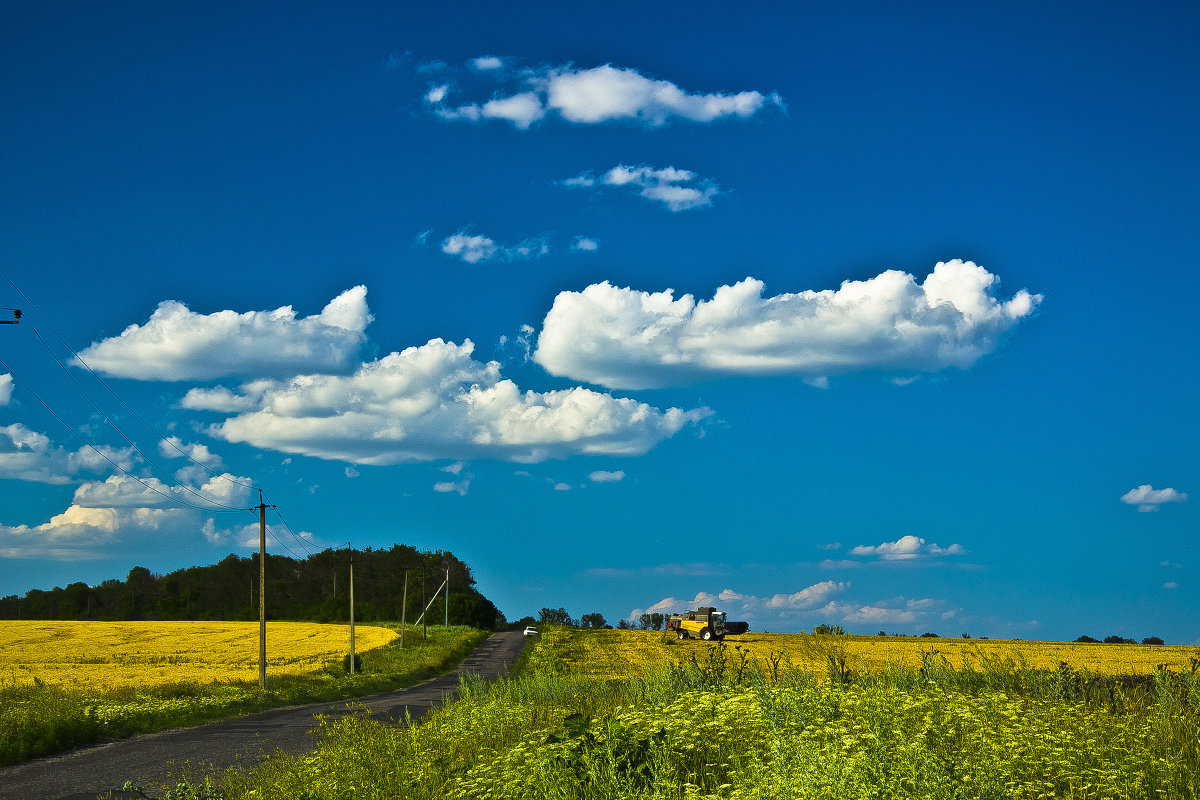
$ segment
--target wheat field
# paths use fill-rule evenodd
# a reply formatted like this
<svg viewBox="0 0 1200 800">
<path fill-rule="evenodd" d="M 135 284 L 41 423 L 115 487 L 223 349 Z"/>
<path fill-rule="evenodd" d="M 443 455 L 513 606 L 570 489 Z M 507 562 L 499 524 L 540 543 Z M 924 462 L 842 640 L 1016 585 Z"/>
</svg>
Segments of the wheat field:
<svg viewBox="0 0 1200 800">
<path fill-rule="evenodd" d="M 1062 663 L 1074 670 L 1106 675 L 1150 675 L 1159 664 L 1173 671 L 1187 671 L 1200 653 L 1199 648 L 1184 646 L 1058 642 L 1012 640 L 853 636 L 815 637 L 809 634 L 753 633 L 727 637 L 724 643 L 732 661 L 740 657 L 739 649 L 763 666 L 777 658 L 783 663 L 820 674 L 826 670 L 824 643 L 844 648 L 849 667 L 872 672 L 892 667 L 909 669 L 921 666 L 923 658 L 945 659 L 952 667 L 981 666 L 984 661 L 1011 658 L 1015 663 L 1035 669 L 1055 669 Z M 666 658 L 681 664 L 694 656 L 702 660 L 711 644 L 694 640 L 678 641 L 674 634 L 665 632 L 612 630 L 591 632 L 589 636 L 570 639 L 561 657 L 569 670 L 593 677 L 624 678 Z"/>
<path fill-rule="evenodd" d="M 4 621 L 0 623 L 0 680 L 23 685 L 36 679 L 47 684 L 78 690 L 130 687 L 144 688 L 177 683 L 224 683 L 258 681 L 259 622 L 192 622 Z M 305 674 L 339 662 L 349 650 L 349 626 L 298 622 L 272 622 L 267 624 L 267 670 L 269 676 Z M 362 653 L 389 643 L 398 636 L 396 631 L 374 626 L 356 626 L 356 652 Z"/>
</svg>

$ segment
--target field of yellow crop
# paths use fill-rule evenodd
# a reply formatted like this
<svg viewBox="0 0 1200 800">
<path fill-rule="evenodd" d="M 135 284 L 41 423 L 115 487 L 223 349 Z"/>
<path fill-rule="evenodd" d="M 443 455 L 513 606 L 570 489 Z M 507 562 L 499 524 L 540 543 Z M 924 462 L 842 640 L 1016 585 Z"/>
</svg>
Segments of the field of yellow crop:
<svg viewBox="0 0 1200 800">
<path fill-rule="evenodd" d="M 909 668 L 921 666 L 923 654 L 932 654 L 958 669 L 968 664 L 979 668 L 986 659 L 1009 659 L 1034 669 L 1052 669 L 1063 663 L 1076 670 L 1108 675 L 1136 675 L 1152 673 L 1158 664 L 1174 671 L 1186 671 L 1200 654 L 1198 648 L 1181 646 L 932 638 L 849 636 L 817 637 L 808 634 L 750 633 L 726 638 L 725 644 L 730 663 L 737 663 L 739 648 L 765 667 L 774 657 L 784 664 L 825 674 L 825 644 L 844 648 L 849 668 L 874 672 L 891 666 Z M 590 677 L 624 678 L 642 674 L 651 665 L 705 658 L 709 644 L 695 640 L 679 641 L 671 634 L 661 632 L 612 630 L 588 632 L 582 636 L 547 629 L 543 636 L 566 636 L 561 652 L 568 669 Z"/>
<path fill-rule="evenodd" d="M 0 681 L 22 684 L 36 678 L 46 684 L 81 690 L 132 687 L 146 688 L 175 683 L 213 683 L 256 682 L 258 678 L 259 626 L 257 622 L 100 622 L 2 621 L 0 625 Z M 349 626 L 312 623 L 274 622 L 267 624 L 267 676 L 296 675 L 312 672 L 340 661 L 349 648 Z M 362 653 L 390 642 L 399 634 L 381 627 L 356 626 L 356 652 Z"/>
</svg>

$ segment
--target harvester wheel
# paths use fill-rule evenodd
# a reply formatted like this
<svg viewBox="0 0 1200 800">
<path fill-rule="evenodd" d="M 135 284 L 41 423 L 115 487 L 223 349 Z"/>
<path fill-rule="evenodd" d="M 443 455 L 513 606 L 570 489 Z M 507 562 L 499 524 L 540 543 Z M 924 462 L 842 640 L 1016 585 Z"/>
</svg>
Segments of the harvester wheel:
<svg viewBox="0 0 1200 800">
<path fill-rule="evenodd" d="M 709 641 L 713 638 L 713 634 L 711 629 L 706 627 L 701 632 L 701 638 L 705 641 Z"/>
<path fill-rule="evenodd" d="M 689 638 L 687 632 L 681 629 L 678 633 L 678 640 L 684 640 Z"/>
</svg>

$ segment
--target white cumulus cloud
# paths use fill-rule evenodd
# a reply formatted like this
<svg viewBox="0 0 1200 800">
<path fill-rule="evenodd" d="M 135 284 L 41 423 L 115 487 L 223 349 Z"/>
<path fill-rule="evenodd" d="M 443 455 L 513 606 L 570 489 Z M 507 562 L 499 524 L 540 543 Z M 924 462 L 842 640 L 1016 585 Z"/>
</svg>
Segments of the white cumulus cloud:
<svg viewBox="0 0 1200 800">
<path fill-rule="evenodd" d="M 455 344 L 437 339 L 362 365 L 352 376 L 303 375 L 284 381 L 260 380 L 240 387 L 249 409 L 212 426 L 209 431 L 216 438 L 267 449 L 363 464 L 381 465 L 444 459 L 467 460 L 483 457 L 529 463 L 576 455 L 638 455 L 712 413 L 707 409 L 659 408 L 579 387 L 549 392 L 523 392 L 510 380 L 501 378 L 497 361 L 483 363 L 473 358 L 474 343 Z M 203 396 L 189 395 L 192 408 L 202 408 Z M 218 410 L 229 405 L 221 397 Z"/>
<path fill-rule="evenodd" d="M 712 200 L 719 192 L 719 188 L 714 182 L 700 178 L 693 172 L 672 167 L 657 169 L 646 164 L 630 166 L 619 164 L 597 178 L 586 172 L 562 182 L 564 186 L 581 188 L 604 187 L 624 187 L 647 199 L 661 204 L 674 212 L 710 205 Z"/>
<path fill-rule="evenodd" d="M 71 483 L 86 474 L 102 474 L 115 469 L 129 471 L 139 459 L 134 448 L 115 448 L 108 446 L 85 446 L 73 452 L 53 443 L 50 438 L 19 423 L 0 427 L 0 477 L 40 483 L 55 484 Z"/>
<path fill-rule="evenodd" d="M 1143 484 L 1127 492 L 1120 498 L 1121 502 L 1131 505 L 1136 505 L 1139 512 L 1148 512 L 1157 511 L 1163 504 L 1183 502 L 1188 499 L 1188 495 L 1173 488 L 1155 489 L 1149 484 Z"/>
<path fill-rule="evenodd" d="M 592 482 L 599 483 L 619 482 L 625 478 L 625 472 L 620 470 L 614 471 L 597 470 L 589 473 L 589 478 Z"/>
<path fill-rule="evenodd" d="M 960 544 L 952 544 L 944 548 L 934 543 L 927 543 L 925 539 L 911 535 L 906 535 L 893 542 L 884 542 L 877 545 L 859 545 L 849 551 L 850 555 L 863 556 L 874 556 L 886 561 L 907 561 L 945 555 L 964 555 L 966 551 Z"/>
<path fill-rule="evenodd" d="M 504 60 L 494 56 L 482 56 L 468 63 L 474 71 L 510 79 L 507 90 L 494 92 L 489 99 L 471 101 L 455 105 L 449 102 L 450 84 L 437 84 L 426 93 L 425 102 L 440 119 L 476 122 L 492 119 L 506 121 L 522 131 L 550 115 L 574 124 L 596 124 L 625 121 L 657 128 L 675 119 L 706 123 L 725 118 L 749 118 L 772 106 L 782 107 L 782 100 L 777 94 L 754 91 L 699 93 L 688 92 L 671 82 L 644 76 L 635 69 L 615 67 L 611 63 L 583 70 L 567 65 L 541 67 L 537 69 L 509 70 Z"/>
<path fill-rule="evenodd" d="M 11 373 L 0 374 L 0 406 L 8 405 L 11 401 L 13 386 L 13 379 Z"/>
<path fill-rule="evenodd" d="M 763 297 L 764 283 L 752 278 L 718 288 L 711 300 L 696 301 L 690 294 L 676 299 L 671 290 L 651 293 L 599 283 L 578 291 L 561 291 L 545 318 L 533 360 L 553 374 L 614 388 L 641 389 L 681 385 L 739 375 L 794 375 L 819 385 L 830 375 L 869 371 L 908 375 L 934 372 L 950 367 L 966 369 L 999 346 L 1005 334 L 1033 313 L 1043 298 L 1022 289 L 1006 302 L 995 299 L 996 276 L 970 261 L 939 262 L 921 284 L 909 273 L 891 270 L 865 281 L 846 281 L 837 289 Z"/>
<path fill-rule="evenodd" d="M 80 353 L 75 365 L 82 361 L 96 371 L 113 376 L 146 380 L 203 380 L 242 375 L 282 376 L 304 371 L 343 372 L 353 365 L 365 340 L 365 329 L 372 319 L 366 304 L 366 287 L 358 286 L 339 294 L 319 314 L 299 319 L 290 305 L 270 311 L 195 313 L 178 301 L 162 301 L 144 325 L 131 325 L 118 336 L 96 342 Z"/>
</svg>

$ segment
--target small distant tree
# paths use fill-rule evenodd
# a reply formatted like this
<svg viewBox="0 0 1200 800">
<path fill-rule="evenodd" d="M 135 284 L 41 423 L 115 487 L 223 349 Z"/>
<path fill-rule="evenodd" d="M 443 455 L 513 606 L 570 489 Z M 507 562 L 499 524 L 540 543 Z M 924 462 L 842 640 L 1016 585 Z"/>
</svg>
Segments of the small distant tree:
<svg viewBox="0 0 1200 800">
<path fill-rule="evenodd" d="M 617 629 L 622 630 L 627 630 L 631 628 L 629 621 L 623 618 L 618 622 Z"/>
<path fill-rule="evenodd" d="M 646 630 L 650 629 L 651 621 L 651 614 L 647 613 L 642 613 L 638 619 L 638 627 L 642 630 Z"/>
<path fill-rule="evenodd" d="M 814 634 L 823 635 L 844 635 L 845 631 L 838 625 L 831 626 L 823 623 L 818 625 L 814 629 Z"/>
<path fill-rule="evenodd" d="M 969 633 L 963 633 L 961 634 L 961 638 L 966 639 L 970 639 L 971 637 Z"/>
<path fill-rule="evenodd" d="M 885 637 L 887 635 L 885 631 L 884 630 L 880 630 L 879 632 L 878 630 L 877 636 L 881 637 Z"/>
<path fill-rule="evenodd" d="M 659 612 L 650 613 L 650 625 L 651 629 L 656 631 L 661 630 L 665 620 L 665 618 L 663 614 Z"/>
<path fill-rule="evenodd" d="M 940 638 L 937 633 L 931 632 L 926 632 L 920 635 L 923 638 Z"/>
<path fill-rule="evenodd" d="M 516 628 L 521 628 L 533 626 L 537 621 L 533 616 L 526 616 L 521 618 L 512 623 L 511 627 Z"/>
<path fill-rule="evenodd" d="M 1115 643 L 1130 644 L 1136 644 L 1136 640 L 1115 635 L 1111 635 L 1104 638 L 1103 642 L 1111 644 Z"/>
<path fill-rule="evenodd" d="M 1079 637 L 1074 641 L 1077 643 L 1099 643 L 1099 640 L 1095 638 L 1085 634 Z"/>
<path fill-rule="evenodd" d="M 542 608 L 539 613 L 539 621 L 543 623 L 553 623 L 573 626 L 574 622 L 564 608 L 560 607 L 556 609 Z"/>
<path fill-rule="evenodd" d="M 1165 643 L 1163 639 L 1159 637 L 1155 636 L 1151 636 L 1143 639 L 1141 643 L 1144 645 L 1164 645 Z"/>
<path fill-rule="evenodd" d="M 596 629 L 601 629 L 605 627 L 606 623 L 605 617 L 598 612 L 582 615 L 581 622 L 584 627 Z"/>
</svg>

